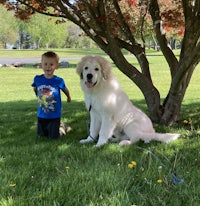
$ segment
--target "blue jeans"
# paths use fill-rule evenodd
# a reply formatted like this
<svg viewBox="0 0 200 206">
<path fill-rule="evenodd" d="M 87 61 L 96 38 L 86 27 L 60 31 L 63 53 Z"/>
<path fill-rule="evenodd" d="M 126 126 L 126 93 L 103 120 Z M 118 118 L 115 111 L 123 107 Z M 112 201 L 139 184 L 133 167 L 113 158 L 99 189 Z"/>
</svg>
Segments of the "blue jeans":
<svg viewBox="0 0 200 206">
<path fill-rule="evenodd" d="M 37 135 L 40 137 L 44 136 L 47 137 L 55 139 L 59 137 L 60 118 L 52 119 L 48 119 L 40 118 L 38 117 L 37 131 Z"/>
</svg>

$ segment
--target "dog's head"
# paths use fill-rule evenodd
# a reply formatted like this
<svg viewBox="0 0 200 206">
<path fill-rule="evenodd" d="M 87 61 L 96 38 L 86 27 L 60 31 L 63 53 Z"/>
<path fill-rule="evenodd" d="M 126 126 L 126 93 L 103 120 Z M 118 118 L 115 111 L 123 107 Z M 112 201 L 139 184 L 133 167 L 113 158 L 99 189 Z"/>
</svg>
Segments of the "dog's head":
<svg viewBox="0 0 200 206">
<path fill-rule="evenodd" d="M 87 88 L 92 88 L 100 83 L 103 79 L 105 80 L 109 79 L 111 72 L 111 66 L 109 62 L 105 60 L 106 59 L 100 56 L 86 56 L 84 57 L 83 57 L 77 66 L 77 67 L 76 71 Z"/>
</svg>

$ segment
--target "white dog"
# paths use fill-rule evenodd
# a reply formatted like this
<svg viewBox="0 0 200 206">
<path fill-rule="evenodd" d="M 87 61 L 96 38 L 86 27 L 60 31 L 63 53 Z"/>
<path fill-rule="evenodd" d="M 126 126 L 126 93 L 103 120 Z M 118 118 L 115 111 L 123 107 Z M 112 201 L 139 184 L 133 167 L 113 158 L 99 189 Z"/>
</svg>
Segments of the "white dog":
<svg viewBox="0 0 200 206">
<path fill-rule="evenodd" d="M 86 107 L 90 113 L 90 133 L 87 139 L 83 139 L 79 142 L 83 143 L 92 142 L 98 139 L 97 146 L 100 146 L 106 143 L 110 140 L 121 141 L 119 145 L 124 145 L 133 143 L 141 139 L 146 142 L 153 140 L 161 141 L 166 143 L 176 139 L 181 135 L 177 134 L 164 133 L 166 134 L 155 133 L 152 123 L 148 116 L 139 109 L 134 106 L 128 98 L 128 96 L 122 91 L 118 82 L 114 76 L 111 71 L 111 65 L 103 57 L 97 56 L 84 56 L 80 62 L 77 66 L 77 72 L 80 76 L 80 81 L 82 89 L 84 93 Z"/>
</svg>

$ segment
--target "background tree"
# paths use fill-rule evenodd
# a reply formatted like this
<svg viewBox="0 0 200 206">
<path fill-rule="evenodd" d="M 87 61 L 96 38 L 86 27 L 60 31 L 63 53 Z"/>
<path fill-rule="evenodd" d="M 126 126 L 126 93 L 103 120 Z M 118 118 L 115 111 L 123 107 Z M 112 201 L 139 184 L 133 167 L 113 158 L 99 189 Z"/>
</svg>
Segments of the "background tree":
<svg viewBox="0 0 200 206">
<path fill-rule="evenodd" d="M 35 48 L 45 47 L 48 48 L 49 46 L 56 47 L 63 47 L 66 43 L 66 24 L 58 24 L 58 26 L 55 22 L 55 20 L 52 20 L 50 17 L 39 14 L 35 14 L 37 15 L 31 16 L 30 20 L 27 24 L 27 31 L 31 36 L 35 46 Z"/>
<path fill-rule="evenodd" d="M 13 48 L 16 49 L 28 49 L 33 48 L 33 44 L 32 37 L 28 32 L 27 26 L 29 25 L 25 22 L 19 19 L 15 19 L 18 21 L 16 21 L 16 25 L 17 25 L 15 29 L 16 30 L 18 34 L 18 38 L 16 42 L 14 43 Z"/>
<path fill-rule="evenodd" d="M 25 20 L 32 14 L 38 12 L 47 15 L 59 17 L 63 19 L 67 19 L 73 22 L 77 25 L 94 41 L 99 45 L 99 47 L 107 53 L 119 69 L 133 81 L 140 89 L 144 95 L 150 113 L 151 119 L 155 122 L 168 125 L 178 119 L 182 102 L 187 88 L 194 70 L 200 59 L 200 2 L 196 0 L 184 1 L 186 0 L 76 0 L 72 1 L 68 0 L 63 1 L 59 0 L 21 0 L 13 1 L 13 4 L 5 0 L 1 0 L 1 3 L 6 4 L 8 9 L 15 9 L 15 16 Z M 163 102 L 161 101 L 160 94 L 158 90 L 153 83 L 151 76 L 149 64 L 145 51 L 145 40 L 144 31 L 145 25 L 151 24 L 154 30 L 156 39 L 165 58 L 169 66 L 171 77 L 171 83 L 168 94 Z M 169 26 L 179 33 L 180 25 L 183 29 L 182 45 L 179 58 L 177 58 L 168 44 L 167 33 L 167 26 Z M 137 59 L 139 63 L 139 68 L 131 64 L 122 53 L 122 48 L 133 54 Z M 138 42 L 135 34 L 140 34 L 140 39 Z"/>
<path fill-rule="evenodd" d="M 15 40 L 16 42 L 18 36 L 17 33 L 16 29 L 17 25 L 16 26 L 16 21 L 13 17 L 13 16 L 12 12 L 8 12 L 1 4 L 0 9 L 0 23 L 1 21 L 0 28 L 0 41 L 3 48 L 7 48 L 7 44 L 9 43 L 10 44 L 15 43 Z"/>
<path fill-rule="evenodd" d="M 91 39 L 88 38 L 82 30 L 81 28 L 74 24 L 69 24 L 71 25 L 67 26 L 67 31 L 68 33 L 66 41 L 67 44 L 66 47 L 83 48 L 91 48 L 96 46 L 96 43 L 95 45 L 93 44 L 92 43 Z"/>
</svg>

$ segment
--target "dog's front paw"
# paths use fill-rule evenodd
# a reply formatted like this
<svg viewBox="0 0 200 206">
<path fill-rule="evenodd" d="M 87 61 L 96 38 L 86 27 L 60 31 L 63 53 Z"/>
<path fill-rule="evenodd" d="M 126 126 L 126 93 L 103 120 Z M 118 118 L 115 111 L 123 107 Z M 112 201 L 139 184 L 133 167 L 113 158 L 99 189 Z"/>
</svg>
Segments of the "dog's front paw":
<svg viewBox="0 0 200 206">
<path fill-rule="evenodd" d="M 120 146 L 124 146 L 132 144 L 131 143 L 131 141 L 129 140 L 122 140 L 119 144 Z"/>
<path fill-rule="evenodd" d="M 105 139 L 99 139 L 96 145 L 96 147 L 100 147 L 106 144 L 107 142 L 107 140 Z"/>
<path fill-rule="evenodd" d="M 93 142 L 95 141 L 95 139 L 89 136 L 87 139 L 81 139 L 80 142 L 82 144 Z"/>
</svg>

